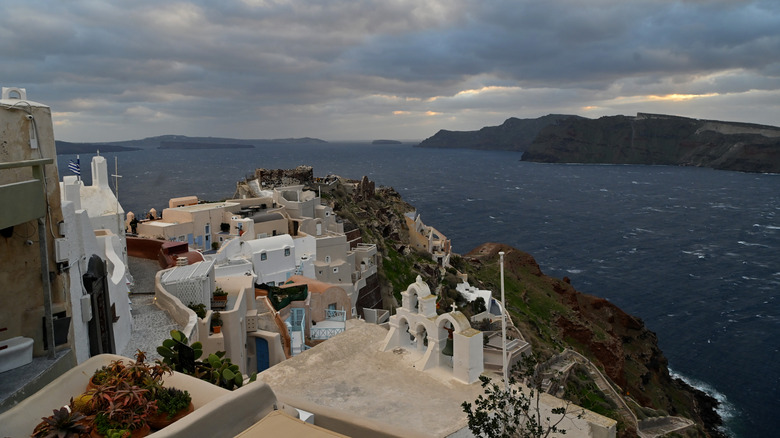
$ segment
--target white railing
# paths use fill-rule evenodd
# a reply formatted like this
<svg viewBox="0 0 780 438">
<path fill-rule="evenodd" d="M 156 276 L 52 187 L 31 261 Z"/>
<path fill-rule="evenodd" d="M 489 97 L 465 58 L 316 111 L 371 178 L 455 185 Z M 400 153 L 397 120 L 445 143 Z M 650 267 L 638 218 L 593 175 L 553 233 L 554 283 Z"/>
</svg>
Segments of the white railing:
<svg viewBox="0 0 780 438">
<path fill-rule="evenodd" d="M 346 311 L 341 310 L 325 309 L 325 320 L 332 321 L 346 321 Z"/>
<path fill-rule="evenodd" d="M 311 331 L 311 339 L 316 340 L 325 340 L 337 335 L 337 334 L 341 333 L 346 329 L 342 328 L 316 328 L 312 327 L 310 333 Z"/>
</svg>

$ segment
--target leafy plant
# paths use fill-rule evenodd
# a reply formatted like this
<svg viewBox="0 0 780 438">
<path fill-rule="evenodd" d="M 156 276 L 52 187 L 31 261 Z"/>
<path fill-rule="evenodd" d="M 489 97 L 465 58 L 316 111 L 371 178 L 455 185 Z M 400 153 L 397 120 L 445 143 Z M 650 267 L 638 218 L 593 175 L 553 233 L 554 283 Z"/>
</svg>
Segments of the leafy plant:
<svg viewBox="0 0 780 438">
<path fill-rule="evenodd" d="M 92 410 L 97 412 L 94 423 L 96 431 L 104 435 L 111 429 L 135 430 L 144 427 L 148 417 L 157 411 L 156 402 L 148 398 L 149 390 L 140 387 L 132 384 L 127 380 L 118 379 L 117 381 L 103 385 L 97 388 L 91 400 Z"/>
<path fill-rule="evenodd" d="M 196 361 L 202 354 L 202 344 L 198 342 L 193 343 L 192 346 L 187 345 L 187 337 L 181 332 L 176 329 L 171 332 L 171 338 L 164 341 L 162 346 L 158 347 L 157 351 L 163 358 L 163 362 L 169 365 L 176 371 L 184 373 L 227 389 L 232 390 L 243 385 L 243 376 L 240 371 L 238 365 L 232 364 L 229 358 L 224 357 L 226 353 L 222 351 L 211 354 L 203 361 Z M 256 380 L 256 372 L 249 379 L 250 383 Z"/>
<path fill-rule="evenodd" d="M 216 297 L 224 297 L 228 295 L 228 293 L 224 291 L 221 287 L 216 287 L 215 291 L 213 292 L 213 296 Z"/>
<path fill-rule="evenodd" d="M 238 365 L 232 364 L 230 358 L 224 357 L 226 353 L 223 350 L 208 356 L 205 361 L 196 363 L 196 371 L 194 376 L 211 383 L 230 390 L 243 386 L 243 376 L 240 371 Z M 249 382 L 256 380 L 256 373 L 252 373 Z"/>
<path fill-rule="evenodd" d="M 223 322 L 221 318 L 221 313 L 219 312 L 214 312 L 211 319 L 210 325 L 212 330 L 214 329 L 212 328 L 219 326 L 221 327 L 223 324 Z"/>
<path fill-rule="evenodd" d="M 532 438 L 547 437 L 552 434 L 565 434 L 566 430 L 559 427 L 560 423 L 569 415 L 568 409 L 569 403 L 562 407 L 551 409 L 551 413 L 557 417 L 543 416 L 540 409 L 540 400 L 542 379 L 536 372 L 537 359 L 533 356 L 528 356 L 512 370 L 507 387 L 502 388 L 485 376 L 479 376 L 485 394 L 478 396 L 474 404 L 465 402 L 460 406 L 467 415 L 469 428 L 476 437 L 505 438 L 515 437 Z M 529 384 L 528 393 L 518 389 L 515 374 L 523 377 Z M 582 412 L 575 416 L 581 418 Z"/>
<path fill-rule="evenodd" d="M 42 417 L 42 422 L 38 424 L 35 428 L 32 436 L 36 438 L 74 438 L 89 437 L 90 428 L 82 422 L 87 418 L 79 412 L 73 411 L 68 407 L 61 407 L 63 408 L 53 410 L 53 414 L 48 417 Z"/>
<path fill-rule="evenodd" d="M 165 388 L 161 388 L 155 395 L 155 399 L 157 403 L 158 412 L 167 414 L 166 416 L 169 420 L 175 416 L 180 411 L 187 408 L 192 400 L 192 399 L 188 391 L 184 391 L 171 387 L 167 387 Z"/>
<path fill-rule="evenodd" d="M 175 371 L 184 373 L 194 375 L 195 371 L 195 361 L 202 356 L 202 345 L 199 341 L 188 346 L 188 339 L 180 330 L 173 330 L 170 332 L 171 338 L 164 340 L 162 346 L 157 347 L 157 351 L 163 358 L 163 362 L 169 366 Z"/>
<path fill-rule="evenodd" d="M 202 319 L 205 318 L 206 314 L 206 308 L 205 304 L 201 303 L 196 304 L 192 302 L 190 302 L 187 306 L 187 307 L 195 312 L 198 318 Z"/>
</svg>

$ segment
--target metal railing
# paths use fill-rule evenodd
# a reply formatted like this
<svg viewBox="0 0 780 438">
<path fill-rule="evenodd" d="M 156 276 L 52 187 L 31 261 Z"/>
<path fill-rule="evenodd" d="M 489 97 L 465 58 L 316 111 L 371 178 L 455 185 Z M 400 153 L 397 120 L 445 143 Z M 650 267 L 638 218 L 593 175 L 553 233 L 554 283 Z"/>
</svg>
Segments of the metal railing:
<svg viewBox="0 0 780 438">
<path fill-rule="evenodd" d="M 312 327 L 310 333 L 311 331 L 311 339 L 316 340 L 325 340 L 344 332 L 345 328 L 316 328 Z"/>
<path fill-rule="evenodd" d="M 327 309 L 325 311 L 325 320 L 332 321 L 340 321 L 342 322 L 346 320 L 346 311 L 343 310 Z"/>
</svg>

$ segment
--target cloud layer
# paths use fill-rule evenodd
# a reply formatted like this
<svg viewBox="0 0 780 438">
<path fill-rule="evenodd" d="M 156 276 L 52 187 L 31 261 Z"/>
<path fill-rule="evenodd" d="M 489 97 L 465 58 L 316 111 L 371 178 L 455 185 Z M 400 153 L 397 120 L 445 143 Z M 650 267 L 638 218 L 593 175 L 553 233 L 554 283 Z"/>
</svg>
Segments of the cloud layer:
<svg viewBox="0 0 780 438">
<path fill-rule="evenodd" d="M 78 0 L 65 2 L 0 0 L 0 85 L 27 87 L 29 98 L 52 106 L 57 138 L 72 141 L 110 141 L 170 133 L 255 138 L 312 136 L 327 139 L 423 139 L 442 129 L 467 130 L 499 124 L 509 117 L 536 117 L 550 113 L 572 113 L 588 117 L 649 112 L 780 125 L 780 2 L 728 0 L 624 0 L 392 1 L 297 1 L 271 0 L 162 2 L 156 1 L 113 2 Z"/>
</svg>

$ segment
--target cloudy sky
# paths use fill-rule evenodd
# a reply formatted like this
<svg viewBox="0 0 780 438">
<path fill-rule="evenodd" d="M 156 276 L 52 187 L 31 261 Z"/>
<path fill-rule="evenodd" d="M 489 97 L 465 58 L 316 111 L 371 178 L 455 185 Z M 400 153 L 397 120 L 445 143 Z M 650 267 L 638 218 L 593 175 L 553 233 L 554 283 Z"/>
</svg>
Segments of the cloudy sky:
<svg viewBox="0 0 780 438">
<path fill-rule="evenodd" d="M 341 0 L 299 1 L 295 0 L 147 1 L 70 0 L 66 1 L 0 0 L 0 85 L 26 87 L 29 99 L 51 106 L 57 139 L 71 141 L 113 141 L 167 134 L 253 138 L 316 137 L 328 140 L 357 139 L 424 139 L 441 129 L 468 130 L 500 124 L 508 117 L 533 118 L 551 113 L 577 114 L 588 117 L 645 112 L 780 125 L 780 1 L 722 0 L 473 0 Z"/>
</svg>

